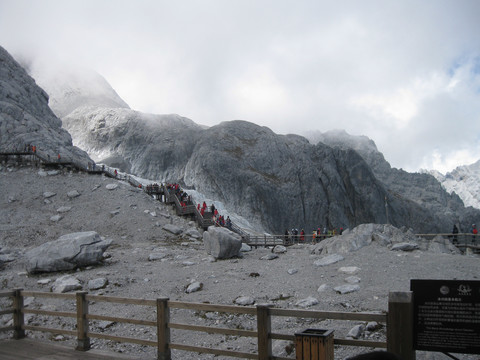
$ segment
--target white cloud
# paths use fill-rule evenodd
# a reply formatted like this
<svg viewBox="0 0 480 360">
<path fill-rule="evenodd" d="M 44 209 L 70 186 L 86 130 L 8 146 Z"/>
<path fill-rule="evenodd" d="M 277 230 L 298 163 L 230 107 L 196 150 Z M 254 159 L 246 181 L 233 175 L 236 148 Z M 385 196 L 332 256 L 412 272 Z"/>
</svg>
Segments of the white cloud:
<svg viewBox="0 0 480 360">
<path fill-rule="evenodd" d="M 399 2 L 343 0 L 336 2 L 318 0 L 288 1 L 220 0 L 171 2 L 160 0 L 119 1 L 107 0 L 46 0 L 39 2 L 24 0 L 1 0 L 0 5 L 0 44 L 15 55 L 20 53 L 39 54 L 67 63 L 78 62 L 101 73 L 132 108 L 152 113 L 178 113 L 202 124 L 213 125 L 225 120 L 244 119 L 282 133 L 343 128 L 352 134 L 370 136 L 393 166 L 413 170 L 429 165 L 463 163 L 477 157 L 480 129 L 480 36 L 480 2 L 467 0 L 406 0 Z"/>
</svg>

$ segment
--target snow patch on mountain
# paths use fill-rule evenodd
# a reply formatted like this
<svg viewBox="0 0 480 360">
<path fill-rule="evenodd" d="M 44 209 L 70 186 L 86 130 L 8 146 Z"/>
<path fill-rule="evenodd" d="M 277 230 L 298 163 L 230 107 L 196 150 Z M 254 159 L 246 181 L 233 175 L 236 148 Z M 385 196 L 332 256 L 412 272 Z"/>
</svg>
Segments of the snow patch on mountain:
<svg viewBox="0 0 480 360">
<path fill-rule="evenodd" d="M 480 209 L 480 160 L 473 164 L 460 166 L 445 175 L 444 175 L 437 171 L 427 171 L 436 178 L 449 193 L 455 192 L 463 201 L 465 205 Z"/>
</svg>

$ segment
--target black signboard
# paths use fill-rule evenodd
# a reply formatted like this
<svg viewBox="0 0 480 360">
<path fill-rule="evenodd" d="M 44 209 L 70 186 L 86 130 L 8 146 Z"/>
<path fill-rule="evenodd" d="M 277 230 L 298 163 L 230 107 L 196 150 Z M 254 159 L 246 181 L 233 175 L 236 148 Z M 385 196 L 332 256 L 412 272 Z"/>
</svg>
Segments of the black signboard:
<svg viewBox="0 0 480 360">
<path fill-rule="evenodd" d="M 436 280 L 411 280 L 411 289 L 413 293 L 414 323 L 414 349 L 419 350 L 460 353 L 480 354 L 480 281 Z"/>
</svg>

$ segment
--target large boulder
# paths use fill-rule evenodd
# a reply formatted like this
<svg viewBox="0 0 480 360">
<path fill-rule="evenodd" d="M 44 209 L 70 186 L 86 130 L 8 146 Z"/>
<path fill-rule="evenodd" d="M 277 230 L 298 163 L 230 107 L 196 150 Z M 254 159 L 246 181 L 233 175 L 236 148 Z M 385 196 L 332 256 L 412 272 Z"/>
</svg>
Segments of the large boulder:
<svg viewBox="0 0 480 360">
<path fill-rule="evenodd" d="M 369 245 L 374 244 L 385 247 L 405 242 L 416 243 L 417 240 L 415 235 L 410 229 L 400 229 L 388 224 L 361 224 L 353 229 L 345 231 L 342 235 L 332 237 L 322 241 L 312 247 L 311 252 L 315 254 L 320 254 L 324 255 L 333 254 L 344 254 L 357 251 L 362 248 Z"/>
<path fill-rule="evenodd" d="M 207 231 L 203 233 L 203 240 L 207 253 L 211 255 L 216 259 L 225 259 L 234 257 L 239 255 L 240 250 L 242 245 L 241 237 L 237 234 L 225 228 L 219 228 L 212 226 L 210 226 Z"/>
<path fill-rule="evenodd" d="M 54 241 L 48 242 L 30 250 L 25 253 L 26 261 L 26 269 L 29 273 L 61 271 L 74 269 L 78 267 L 92 265 L 98 263 L 103 257 L 103 253 L 111 243 L 111 240 L 102 240 L 98 233 L 92 231 L 87 232 L 83 232 L 67 234 Z"/>
</svg>

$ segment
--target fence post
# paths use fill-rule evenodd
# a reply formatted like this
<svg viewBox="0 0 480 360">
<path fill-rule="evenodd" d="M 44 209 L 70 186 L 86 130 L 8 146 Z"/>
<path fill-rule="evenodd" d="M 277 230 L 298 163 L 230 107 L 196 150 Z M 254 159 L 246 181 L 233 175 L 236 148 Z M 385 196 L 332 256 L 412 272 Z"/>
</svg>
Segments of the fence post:
<svg viewBox="0 0 480 360">
<path fill-rule="evenodd" d="M 170 330 L 168 326 L 170 320 L 170 316 L 168 304 L 168 298 L 158 298 L 157 301 L 157 360 L 171 360 L 171 351 L 169 346 L 170 342 Z"/>
<path fill-rule="evenodd" d="M 270 336 L 271 332 L 271 320 L 270 313 L 268 305 L 257 305 L 257 322 L 258 344 L 258 360 L 269 360 L 272 356 L 272 341 Z"/>
<path fill-rule="evenodd" d="M 86 351 L 90 349 L 90 340 L 88 336 L 89 325 L 88 320 L 86 316 L 88 313 L 88 302 L 86 299 L 87 292 L 77 292 L 76 295 L 77 319 L 77 343 L 76 350 L 82 351 Z"/>
<path fill-rule="evenodd" d="M 23 329 L 24 323 L 24 312 L 23 314 L 24 300 L 23 296 L 20 292 L 24 289 L 14 289 L 13 307 L 14 311 L 13 315 L 14 333 L 14 339 L 18 340 L 19 339 L 25 338 L 25 330 Z"/>
<path fill-rule="evenodd" d="M 398 355 L 404 360 L 415 360 L 416 356 L 415 351 L 413 348 L 413 293 L 410 291 L 406 292 L 390 292 L 389 297 L 387 321 L 387 350 Z"/>
</svg>

